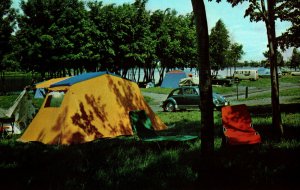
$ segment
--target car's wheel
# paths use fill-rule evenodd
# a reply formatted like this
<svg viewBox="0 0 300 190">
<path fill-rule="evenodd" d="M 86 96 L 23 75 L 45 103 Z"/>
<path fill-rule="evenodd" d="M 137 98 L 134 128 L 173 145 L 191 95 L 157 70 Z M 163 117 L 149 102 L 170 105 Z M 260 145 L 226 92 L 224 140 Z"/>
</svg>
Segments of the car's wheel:
<svg viewBox="0 0 300 190">
<path fill-rule="evenodd" d="M 174 112 L 175 110 L 175 104 L 173 102 L 169 102 L 165 105 L 164 110 L 170 112 Z"/>
</svg>

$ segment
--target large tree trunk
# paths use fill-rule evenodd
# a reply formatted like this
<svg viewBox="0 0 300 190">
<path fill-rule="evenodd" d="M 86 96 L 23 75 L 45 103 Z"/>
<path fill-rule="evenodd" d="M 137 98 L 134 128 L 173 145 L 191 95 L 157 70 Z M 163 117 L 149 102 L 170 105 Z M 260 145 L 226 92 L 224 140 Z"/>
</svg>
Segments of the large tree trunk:
<svg viewBox="0 0 300 190">
<path fill-rule="evenodd" d="M 283 129 L 280 110 L 279 95 L 279 86 L 277 68 L 277 45 L 276 41 L 275 24 L 275 13 L 274 9 L 276 2 L 275 0 L 269 0 L 268 3 L 268 20 L 264 23 L 266 23 L 267 32 L 269 48 L 270 71 L 271 75 L 271 87 L 272 109 L 272 122 L 276 136 L 281 137 L 283 136 Z"/>
<path fill-rule="evenodd" d="M 200 133 L 201 141 L 201 152 L 207 155 L 214 153 L 214 131 L 213 108 L 212 94 L 211 77 L 211 70 L 209 60 L 209 43 L 207 21 L 205 7 L 203 0 L 192 0 L 193 10 L 195 17 L 197 35 L 198 51 L 198 64 L 200 80 L 199 89 L 200 87 L 200 97 L 201 119 L 201 135 Z"/>
</svg>

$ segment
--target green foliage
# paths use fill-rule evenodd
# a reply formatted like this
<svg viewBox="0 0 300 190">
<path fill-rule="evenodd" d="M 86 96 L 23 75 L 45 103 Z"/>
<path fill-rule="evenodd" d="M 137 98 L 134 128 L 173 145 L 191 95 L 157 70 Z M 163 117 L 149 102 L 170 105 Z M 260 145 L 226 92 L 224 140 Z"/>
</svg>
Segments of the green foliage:
<svg viewBox="0 0 300 190">
<path fill-rule="evenodd" d="M 227 56 L 226 56 L 228 64 L 226 65 L 231 66 L 235 66 L 242 57 L 243 54 L 244 56 L 243 45 L 241 44 L 235 43 L 231 43 L 229 49 L 227 53 Z"/>
<path fill-rule="evenodd" d="M 192 22 L 192 15 L 178 15 L 175 11 L 168 9 L 164 11 L 159 10 L 152 13 L 146 10 L 146 0 L 137 0 L 131 4 L 126 3 L 121 5 L 110 4 L 104 5 L 100 2 L 87 2 L 80 0 L 55 0 L 51 1 L 41 0 L 30 0 L 26 1 L 21 1 L 21 8 L 24 14 L 18 15 L 18 29 L 12 42 L 14 49 L 8 57 L 4 60 L 13 67 L 11 68 L 17 69 L 20 61 L 21 69 L 41 73 L 43 78 L 47 72 L 52 76 L 57 76 L 77 74 L 83 71 L 89 71 L 106 70 L 117 73 L 126 78 L 130 68 L 134 73 L 143 69 L 145 74 L 143 81 L 151 81 L 154 76 L 154 69 L 159 65 L 161 77 L 166 70 L 178 67 L 195 67 L 196 60 L 195 27 Z M 134 74 L 132 80 L 140 80 L 135 78 Z"/>
<path fill-rule="evenodd" d="M 291 1 L 291 0 L 277 0 L 273 2 L 275 6 L 274 8 L 276 13 L 274 18 L 282 21 L 286 21 L 291 23 L 291 27 L 287 29 L 287 31 L 280 35 L 277 39 L 282 50 L 289 47 L 300 47 L 299 31 L 300 33 L 300 21 L 299 17 L 300 9 L 300 5 L 298 0 Z M 245 17 L 249 16 L 251 21 L 256 21 L 254 22 L 262 21 L 266 22 L 269 18 L 268 17 L 266 8 L 266 4 L 270 3 L 269 1 L 241 0 L 226 0 L 234 6 L 240 3 L 249 2 L 249 6 L 245 12 Z M 223 0 L 216 0 L 216 2 L 220 2 Z M 208 0 L 211 1 L 213 0 Z"/>
<path fill-rule="evenodd" d="M 300 66 L 300 53 L 295 47 L 293 50 L 292 56 L 290 60 L 290 65 L 292 68 L 296 68 Z"/>
<path fill-rule="evenodd" d="M 279 0 L 276 9 L 277 14 L 280 21 L 286 21 L 291 23 L 291 24 L 290 28 L 286 29 L 288 30 L 280 36 L 278 38 L 278 42 L 282 50 L 283 49 L 290 47 L 300 47 L 300 39 L 299 35 L 300 31 L 300 20 L 299 16 L 300 12 L 300 5 L 299 0 L 292 1 L 286 0 L 281 0 L 280 2 Z"/>
<path fill-rule="evenodd" d="M 3 62 L 3 58 L 6 56 L 10 56 L 8 54 L 10 53 L 11 49 L 10 40 L 11 42 L 11 35 L 14 29 L 16 22 L 15 23 L 16 12 L 12 7 L 11 9 L 12 1 L 10 0 L 2 0 L 0 6 L 0 72 L 2 72 L 8 66 L 6 61 Z"/>
<path fill-rule="evenodd" d="M 215 71 L 217 72 L 218 70 L 223 69 L 227 67 L 237 66 L 238 62 L 242 57 L 244 53 L 242 45 L 237 43 L 231 42 L 229 38 L 229 33 L 225 25 L 222 20 L 218 20 L 215 26 L 216 27 L 213 27 L 209 36 L 210 54 L 210 58 L 211 68 Z"/>
<path fill-rule="evenodd" d="M 239 67 L 248 67 L 246 66 L 253 67 L 258 67 L 266 65 L 265 61 L 257 61 L 249 60 L 251 61 L 246 61 L 237 63 L 236 66 Z"/>
<path fill-rule="evenodd" d="M 222 20 L 218 20 L 215 26 L 211 30 L 210 37 L 209 35 L 210 51 L 210 57 L 211 67 L 212 69 L 217 71 L 227 66 L 226 58 L 226 53 L 230 46 L 229 33 L 225 26 L 225 25 Z"/>
<path fill-rule="evenodd" d="M 91 45 L 90 32 L 90 27 L 84 5 L 80 0 L 72 0 L 70 1 L 64 0 L 44 1 L 30 0 L 30 1 L 21 1 L 21 7 L 25 15 L 21 15 L 18 20 L 20 29 L 16 32 L 16 47 L 20 46 L 23 48 L 16 50 L 18 55 L 23 58 L 21 61 L 23 68 L 27 68 L 28 70 L 40 72 L 44 76 L 46 72 L 61 72 L 61 75 L 65 75 L 65 69 L 84 69 L 83 63 L 87 64 L 88 67 L 92 61 L 94 63 L 93 56 L 88 49 Z M 63 8 L 57 9 L 57 7 L 65 7 Z"/>
</svg>

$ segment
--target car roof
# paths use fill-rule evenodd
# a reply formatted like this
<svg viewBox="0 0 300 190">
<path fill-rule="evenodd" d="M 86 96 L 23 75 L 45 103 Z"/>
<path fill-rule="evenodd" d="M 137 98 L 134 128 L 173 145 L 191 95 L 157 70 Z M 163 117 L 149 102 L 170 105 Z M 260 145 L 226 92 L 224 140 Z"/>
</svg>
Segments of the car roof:
<svg viewBox="0 0 300 190">
<path fill-rule="evenodd" d="M 199 87 L 197 86 L 181 86 L 183 87 L 179 87 L 172 90 L 171 93 L 175 91 L 175 90 L 184 89 L 190 88 L 199 89 Z"/>
<path fill-rule="evenodd" d="M 197 86 L 184 86 L 180 87 L 176 88 L 176 89 L 189 88 L 200 88 Z"/>
</svg>

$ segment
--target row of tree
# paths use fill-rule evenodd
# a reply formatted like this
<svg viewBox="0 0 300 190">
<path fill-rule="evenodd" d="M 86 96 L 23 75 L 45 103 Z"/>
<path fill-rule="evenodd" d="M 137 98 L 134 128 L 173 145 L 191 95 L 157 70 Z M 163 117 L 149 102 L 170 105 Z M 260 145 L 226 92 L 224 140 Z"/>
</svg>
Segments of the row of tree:
<svg viewBox="0 0 300 190">
<path fill-rule="evenodd" d="M 141 76 L 135 74 L 143 69 L 145 76 L 143 80 L 148 81 L 154 78 L 154 69 L 159 69 L 162 78 L 166 71 L 176 68 L 195 68 L 197 63 L 196 44 L 196 32 L 193 14 L 179 15 L 173 10 L 168 9 L 151 12 L 145 9 L 147 0 L 136 0 L 133 4 L 113 5 L 104 5 L 100 2 L 91 2 L 85 3 L 81 0 L 35 0 L 21 1 L 21 14 L 11 8 L 11 0 L 5 0 L 0 9 L 1 25 L 1 47 L 0 54 L 1 70 L 22 70 L 41 73 L 43 78 L 47 72 L 53 77 L 77 74 L 86 71 L 106 70 L 126 77 L 129 70 L 135 72 L 132 76 Z M 210 34 L 211 46 L 210 51 L 212 69 L 218 70 L 238 62 L 243 54 L 242 45 L 230 41 L 228 30 L 220 19 Z M 132 78 L 137 81 L 141 78 Z"/>
<path fill-rule="evenodd" d="M 238 44 L 228 42 L 226 32 L 221 35 L 216 33 L 222 31 L 223 23 L 219 21 L 208 37 L 207 19 L 203 0 L 191 0 L 194 14 L 180 15 L 170 10 L 150 12 L 145 9 L 146 0 L 137 0 L 132 4 L 124 4 L 120 6 L 112 5 L 103 6 L 101 2 L 91 2 L 86 4 L 78 0 L 33 0 L 21 1 L 22 14 L 18 14 L 10 8 L 11 0 L 4 0 L 0 7 L 1 29 L 0 27 L 1 46 L 0 53 L 1 57 L 2 71 L 10 64 L 31 71 L 36 71 L 44 75 L 48 73 L 61 75 L 72 74 L 71 71 L 79 72 L 97 70 L 107 70 L 126 76 L 129 69 L 136 68 L 138 73 L 143 68 L 146 75 L 145 80 L 151 79 L 154 69 L 159 66 L 161 73 L 168 69 L 184 67 L 199 67 L 201 94 L 201 147 L 203 152 L 213 152 L 214 138 L 211 78 L 211 67 L 218 69 L 230 65 L 231 60 L 239 60 L 236 51 L 243 55 L 242 46 Z M 271 72 L 272 116 L 273 129 L 279 137 L 283 135 L 283 129 L 280 112 L 278 77 L 277 73 L 278 45 L 282 48 L 293 47 L 299 47 L 300 43 L 299 36 L 299 10 L 300 6 L 299 1 L 279 0 L 226 0 L 234 6 L 240 3 L 247 2 L 249 6 L 244 15 L 249 16 L 251 21 L 263 21 L 266 26 L 268 41 L 268 58 Z M 276 38 L 275 19 L 291 22 L 291 27 L 282 35 Z M 13 29 L 17 23 L 17 30 Z M 220 35 L 222 39 L 216 39 Z"/>
</svg>

